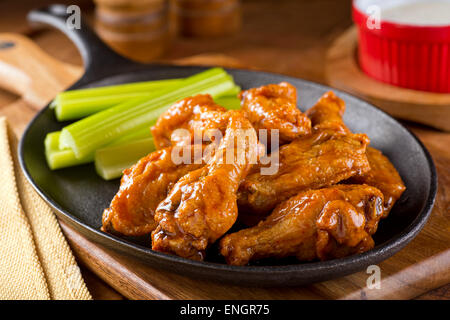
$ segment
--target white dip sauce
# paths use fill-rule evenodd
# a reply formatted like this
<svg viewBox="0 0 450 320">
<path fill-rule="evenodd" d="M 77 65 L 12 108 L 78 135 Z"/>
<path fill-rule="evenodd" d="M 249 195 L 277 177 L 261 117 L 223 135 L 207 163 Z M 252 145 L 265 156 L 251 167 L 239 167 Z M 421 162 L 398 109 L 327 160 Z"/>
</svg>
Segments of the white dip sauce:
<svg viewBox="0 0 450 320">
<path fill-rule="evenodd" d="M 416 25 L 427 25 L 432 26 L 441 25 L 450 25 L 450 1 L 427 0 L 429 1 L 405 1 L 405 3 L 395 6 L 382 9 L 381 14 L 382 20 L 403 24 Z"/>
</svg>

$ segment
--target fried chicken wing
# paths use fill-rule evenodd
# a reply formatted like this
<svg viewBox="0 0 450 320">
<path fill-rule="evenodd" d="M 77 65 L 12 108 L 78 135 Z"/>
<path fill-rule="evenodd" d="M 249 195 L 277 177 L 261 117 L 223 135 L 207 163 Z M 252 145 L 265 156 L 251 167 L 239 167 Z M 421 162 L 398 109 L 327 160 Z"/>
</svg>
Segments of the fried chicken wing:
<svg viewBox="0 0 450 320">
<path fill-rule="evenodd" d="M 315 105 L 306 111 L 306 115 L 311 119 L 311 123 L 314 132 L 333 129 L 337 132 L 344 134 L 346 133 L 350 133 L 350 131 L 346 126 L 342 118 L 346 108 L 345 106 L 345 102 L 334 94 L 334 92 L 330 91 L 322 96 L 316 103 Z"/>
<path fill-rule="evenodd" d="M 187 174 L 177 182 L 165 200 L 160 203 L 156 211 L 155 220 L 159 225 L 152 234 L 152 249 L 158 251 L 169 253 L 196 260 L 202 260 L 208 245 L 214 242 L 231 228 L 237 217 L 238 213 L 236 201 L 236 192 L 240 183 L 249 170 L 251 163 L 256 161 L 258 154 L 258 147 L 256 133 L 249 122 L 240 112 L 230 111 L 229 120 L 224 137 L 214 155 L 205 167 Z"/>
<path fill-rule="evenodd" d="M 306 114 L 311 117 L 312 131 L 310 135 L 298 138 L 288 144 L 282 146 L 279 150 L 279 160 L 278 172 L 271 175 L 263 175 L 260 170 L 268 165 L 259 164 L 255 166 L 240 187 L 238 204 L 242 210 L 241 221 L 248 225 L 253 225 L 261 220 L 279 203 L 301 191 L 330 186 L 357 174 L 365 173 L 370 169 L 365 152 L 369 140 L 365 134 L 352 134 L 341 119 L 345 109 L 345 103 L 331 91 L 322 96 L 313 107 L 308 110 Z"/>
<path fill-rule="evenodd" d="M 270 216 L 256 226 L 227 235 L 220 241 L 220 252 L 226 259 L 228 264 L 237 265 L 244 265 L 253 260 L 272 257 L 279 258 L 295 256 L 299 261 L 307 261 L 317 259 L 324 260 L 342 257 L 357 253 L 361 253 L 373 248 L 374 244 L 371 235 L 376 231 L 378 222 L 383 215 L 383 195 L 378 189 L 365 185 L 341 185 L 322 189 L 302 192 L 277 206 Z"/>
<path fill-rule="evenodd" d="M 260 174 L 264 165 L 255 165 L 252 171 L 243 182 L 239 190 L 239 207 L 243 210 L 245 222 L 252 224 L 265 216 L 279 203 L 302 191 L 330 186 L 357 174 L 362 174 L 368 171 L 370 167 L 366 155 L 366 147 L 369 142 L 368 136 L 361 134 L 337 134 L 333 131 L 325 130 L 305 138 L 297 139 L 287 145 L 282 146 L 279 150 L 279 164 L 277 173 L 269 175 Z"/>
<path fill-rule="evenodd" d="M 200 140 L 208 129 L 225 129 L 228 120 L 225 115 L 227 110 L 221 106 L 217 105 L 213 100 L 211 96 L 207 94 L 201 94 L 183 99 L 173 105 L 159 117 L 158 122 L 151 128 L 156 148 L 159 149 L 173 145 L 182 146 L 192 144 L 196 135 L 200 135 Z M 189 134 L 175 135 L 174 131 L 178 129 L 185 129 Z M 187 133 L 185 131 L 179 133 Z"/>
<path fill-rule="evenodd" d="M 346 183 L 355 184 L 366 184 L 377 188 L 384 194 L 384 212 L 387 217 L 395 202 L 399 199 L 406 188 L 399 174 L 388 158 L 383 155 L 380 151 L 368 146 L 366 152 L 371 170 L 362 174 L 358 174 L 349 179 Z M 342 117 L 345 111 L 345 103 L 331 91 L 321 97 L 314 107 L 311 108 L 305 113 L 310 117 L 314 131 L 327 130 L 333 127 L 337 132 L 344 133 L 351 133 L 344 123 Z"/>
<path fill-rule="evenodd" d="M 406 189 L 406 188 L 399 174 L 391 162 L 379 150 L 369 147 L 368 146 L 366 153 L 371 169 L 371 170 L 363 174 L 354 176 L 347 181 L 347 183 L 354 184 L 366 184 L 377 188 L 384 194 L 384 211 L 386 216 L 387 216 L 395 203 L 401 196 Z"/>
<path fill-rule="evenodd" d="M 195 161 L 196 154 L 194 147 L 190 147 L 190 163 L 182 164 L 174 163 L 172 156 L 173 147 L 168 147 L 151 153 L 140 160 L 130 168 L 125 170 L 121 182 L 120 189 L 111 202 L 110 207 L 104 210 L 102 221 L 102 231 L 113 233 L 118 233 L 129 236 L 138 236 L 151 233 L 156 227 L 156 222 L 154 220 L 154 213 L 159 203 L 164 200 L 173 185 L 183 176 L 189 172 L 200 168 L 205 164 L 200 161 Z"/>
<path fill-rule="evenodd" d="M 287 82 L 282 82 L 279 84 L 271 84 L 247 90 L 240 93 L 241 105 L 245 115 L 250 121 L 257 131 L 260 129 L 266 129 L 269 139 L 271 135 L 271 130 L 275 129 L 279 129 L 279 144 L 281 145 L 291 141 L 301 136 L 308 135 L 311 131 L 311 123 L 308 117 L 299 110 L 296 105 L 297 101 L 297 95 L 296 88 Z"/>
</svg>

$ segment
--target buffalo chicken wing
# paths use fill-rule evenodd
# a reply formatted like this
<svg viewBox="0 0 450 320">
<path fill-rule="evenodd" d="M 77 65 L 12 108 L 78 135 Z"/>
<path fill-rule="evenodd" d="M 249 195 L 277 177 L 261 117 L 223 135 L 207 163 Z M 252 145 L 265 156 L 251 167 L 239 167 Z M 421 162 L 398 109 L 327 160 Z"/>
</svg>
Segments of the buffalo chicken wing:
<svg viewBox="0 0 450 320">
<path fill-rule="evenodd" d="M 240 96 L 242 109 L 245 115 L 250 121 L 256 130 L 265 129 L 267 133 L 268 140 L 271 136 L 271 130 L 277 129 L 279 134 L 279 143 L 280 145 L 291 141 L 301 136 L 308 135 L 311 131 L 311 123 L 307 116 L 300 111 L 297 107 L 297 95 L 296 88 L 289 83 L 283 82 L 279 84 L 271 84 L 251 89 L 241 92 Z"/>
<path fill-rule="evenodd" d="M 295 257 L 301 261 L 313 260 L 317 258 L 323 260 L 342 257 L 352 254 L 364 252 L 372 248 L 374 244 L 371 235 L 376 231 L 378 222 L 383 215 L 383 195 L 378 189 L 365 185 L 341 185 L 322 189 L 302 192 L 277 206 L 270 216 L 256 226 L 227 235 L 221 240 L 220 245 L 221 254 L 225 257 L 228 263 L 234 265 L 244 265 L 253 260 L 272 257 L 276 258 Z"/>
<path fill-rule="evenodd" d="M 230 110 L 229 120 L 224 137 L 214 155 L 205 167 L 187 174 L 177 182 L 165 200 L 160 203 L 156 211 L 155 219 L 159 226 L 152 232 L 152 250 L 175 254 L 182 257 L 197 260 L 203 260 L 206 248 L 228 231 L 235 222 L 238 214 L 236 199 L 236 192 L 240 183 L 249 171 L 251 164 L 258 157 L 258 147 L 256 133 L 249 122 L 240 112 Z"/>
<path fill-rule="evenodd" d="M 102 231 L 113 233 L 118 233 L 129 236 L 139 236 L 149 234 L 157 227 L 153 217 L 158 204 L 165 198 L 172 187 L 180 178 L 189 172 L 197 169 L 203 167 L 202 159 L 196 159 L 196 153 L 193 147 L 189 148 L 189 153 L 190 159 L 189 163 L 181 164 L 174 163 L 172 156 L 173 147 L 169 147 L 151 153 L 140 160 L 130 168 L 125 170 L 121 182 L 119 190 L 111 202 L 110 207 L 104 210 L 102 222 Z"/>
<path fill-rule="evenodd" d="M 201 143 L 205 134 L 208 134 L 208 130 L 224 130 L 228 120 L 226 114 L 226 109 L 216 104 L 210 95 L 204 94 L 200 94 L 195 96 L 186 98 L 176 103 L 160 116 L 156 124 L 151 128 L 156 148 L 159 149 L 173 145 L 181 146 L 192 144 L 195 138 L 199 138 Z M 179 134 L 175 134 L 177 129 L 184 129 L 183 131 L 178 130 Z"/>
<path fill-rule="evenodd" d="M 379 150 L 371 147 L 367 147 L 366 154 L 370 166 L 370 170 L 361 174 L 355 175 L 346 182 L 352 184 L 366 184 L 377 188 L 384 194 L 384 214 L 387 216 L 395 203 L 406 189 L 404 184 L 399 174 L 389 159 L 382 154 Z M 351 132 L 344 123 L 342 117 L 345 111 L 345 104 L 343 100 L 339 98 L 331 91 L 322 96 L 314 107 L 310 108 L 306 113 L 310 118 L 315 132 L 332 129 L 343 134 Z"/>
<path fill-rule="evenodd" d="M 369 141 L 366 135 L 360 134 L 337 135 L 332 131 L 324 131 L 305 138 L 298 139 L 287 145 L 282 146 L 279 151 L 279 166 L 276 174 L 264 175 L 260 172 L 262 165 L 256 165 L 239 188 L 239 204 L 241 209 L 246 212 L 246 216 L 253 216 L 260 219 L 269 213 L 277 204 L 302 191 L 330 186 L 355 175 L 367 172 L 370 168 L 366 155 L 366 147 Z"/>
</svg>

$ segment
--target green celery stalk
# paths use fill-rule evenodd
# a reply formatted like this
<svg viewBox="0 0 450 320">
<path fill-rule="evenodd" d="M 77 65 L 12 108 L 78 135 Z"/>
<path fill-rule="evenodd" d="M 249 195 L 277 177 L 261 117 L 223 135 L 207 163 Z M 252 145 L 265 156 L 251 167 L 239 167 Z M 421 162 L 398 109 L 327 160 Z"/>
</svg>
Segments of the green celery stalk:
<svg viewBox="0 0 450 320">
<path fill-rule="evenodd" d="M 108 146 L 120 145 L 121 144 L 136 140 L 153 137 L 152 136 L 150 128 L 151 127 L 145 127 L 126 135 L 120 137 L 116 140 L 114 141 L 110 144 Z"/>
<path fill-rule="evenodd" d="M 64 149 L 59 149 L 59 142 L 61 131 L 53 132 L 47 134 L 44 142 L 45 146 L 45 153 L 48 166 L 53 170 L 89 163 L 94 161 L 95 153 L 90 154 L 82 159 L 77 159 L 72 149 L 68 148 Z M 150 128 L 147 127 L 125 136 L 124 135 L 107 146 L 117 146 L 126 144 L 132 141 L 151 138 L 151 133 Z"/>
<path fill-rule="evenodd" d="M 59 145 L 60 131 L 56 132 L 52 132 L 47 134 L 44 142 L 45 148 L 45 154 L 48 166 L 53 170 L 62 168 L 84 164 L 90 162 L 94 161 L 94 155 L 92 154 L 88 156 L 81 159 L 76 159 L 75 155 L 71 149 L 65 149 L 63 150 L 59 149 Z"/>
<path fill-rule="evenodd" d="M 235 95 L 231 96 L 222 96 L 215 99 L 215 103 L 226 108 L 226 109 L 233 110 L 239 110 L 241 107 L 240 103 L 240 99 L 236 96 Z"/>
<path fill-rule="evenodd" d="M 152 138 L 146 138 L 115 146 L 110 146 L 97 150 L 95 154 L 95 165 L 97 173 L 105 180 L 109 180 L 121 177 L 123 170 L 130 167 L 147 154 L 155 150 L 154 144 Z"/>
<path fill-rule="evenodd" d="M 233 96 L 237 97 L 238 95 L 241 91 L 241 87 L 236 85 L 234 87 L 224 94 L 224 96 Z"/>
<path fill-rule="evenodd" d="M 60 140 L 60 149 L 71 148 L 74 152 L 77 159 L 81 159 L 98 149 L 109 144 L 121 136 L 126 135 L 154 124 L 161 113 L 165 111 L 171 105 L 177 101 L 184 98 L 195 94 L 206 93 L 210 94 L 215 98 L 232 89 L 235 85 L 233 79 L 222 68 L 213 68 L 182 80 L 180 84 L 170 88 L 156 92 L 145 98 L 135 98 L 108 109 L 102 111 L 74 123 L 66 127 L 61 131 Z"/>
<path fill-rule="evenodd" d="M 130 99 L 140 97 L 145 97 L 154 92 L 163 89 L 169 88 L 180 83 L 183 79 L 168 79 L 164 80 L 158 80 L 118 85 L 95 88 L 82 89 L 66 91 L 58 94 L 51 104 L 51 107 L 55 108 L 55 114 L 58 121 L 62 121 L 78 119 L 85 117 L 113 106 Z"/>
</svg>

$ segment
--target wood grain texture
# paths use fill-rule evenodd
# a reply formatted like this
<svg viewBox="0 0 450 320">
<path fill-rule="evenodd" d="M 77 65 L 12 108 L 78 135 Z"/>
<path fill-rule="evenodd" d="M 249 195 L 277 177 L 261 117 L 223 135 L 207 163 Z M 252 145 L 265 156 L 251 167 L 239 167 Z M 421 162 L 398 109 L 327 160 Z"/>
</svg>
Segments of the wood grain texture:
<svg viewBox="0 0 450 320">
<path fill-rule="evenodd" d="M 357 38 L 357 31 L 356 27 L 351 27 L 335 40 L 328 52 L 326 67 L 326 74 L 327 82 L 332 86 L 342 90 L 347 91 L 368 101 L 394 116 L 403 119 L 422 123 L 443 130 L 450 131 L 450 94 L 437 93 L 418 91 L 397 87 L 377 81 L 369 77 L 360 69 L 356 58 Z"/>
<path fill-rule="evenodd" d="M 3 49 L 0 50 L 0 86 L 13 92 L 19 95 L 33 106 L 44 106 L 54 97 L 56 93 L 65 89 L 77 80 L 81 76 L 82 72 L 81 68 L 69 65 L 59 61 L 45 53 L 30 40 L 23 36 L 16 34 L 8 33 L 0 34 L 0 43 L 4 44 Z"/>
<path fill-rule="evenodd" d="M 201 281 L 155 270 L 93 244 L 62 225 L 68 239 L 80 263 L 88 268 L 126 297 L 134 299 L 215 298 L 246 299 L 261 298 L 290 299 L 357 298 L 387 298 L 404 299 L 418 296 L 422 299 L 450 299 L 449 272 L 450 264 L 448 252 L 450 248 L 450 190 L 450 150 L 450 134 L 415 125 L 411 127 L 429 149 L 437 166 L 439 181 L 438 197 L 435 208 L 425 228 L 405 249 L 379 265 L 382 272 L 382 288 L 376 291 L 365 288 L 367 274 L 361 272 L 339 279 L 300 288 L 275 288 L 265 289 L 245 288 Z M 294 1 L 275 0 L 243 2 L 245 23 L 241 33 L 229 38 L 204 41 L 197 39 L 177 39 L 166 59 L 173 60 L 187 56 L 218 52 L 227 55 L 227 62 L 254 66 L 259 69 L 291 75 L 325 83 L 325 59 L 328 46 L 337 35 L 351 24 L 349 12 L 350 1 L 319 0 L 315 1 Z M 34 40 L 49 53 L 66 62 L 80 65 L 80 58 L 74 46 L 57 31 L 47 31 L 32 36 Z M 25 125 L 41 105 L 32 107 L 26 102 L 20 99 L 12 105 L 14 96 L 0 93 L 0 113 L 8 116 L 16 132 L 20 133 Z M 109 287 L 88 274 L 88 284 L 94 297 L 112 299 L 121 297 L 111 292 Z M 267 25 L 273 15 L 282 15 L 285 19 L 267 29 Z M 443 285 L 438 290 L 428 291 Z"/>
</svg>

